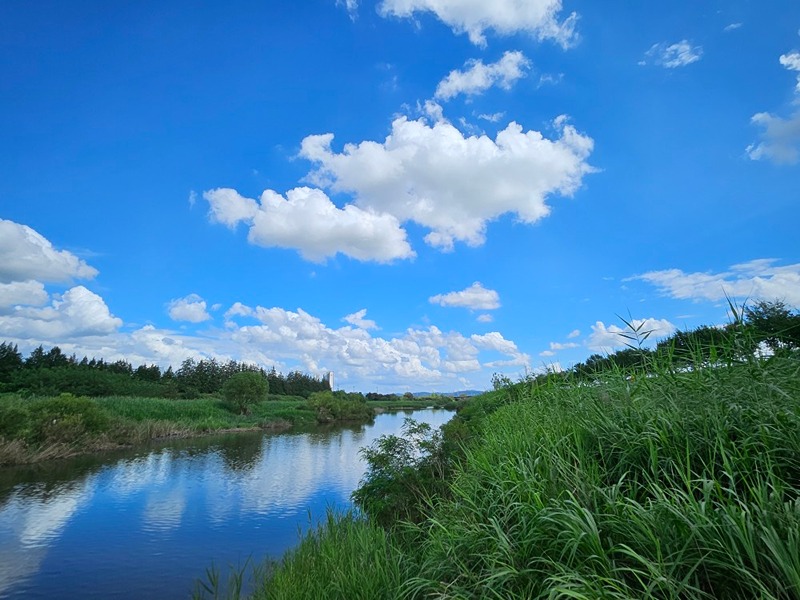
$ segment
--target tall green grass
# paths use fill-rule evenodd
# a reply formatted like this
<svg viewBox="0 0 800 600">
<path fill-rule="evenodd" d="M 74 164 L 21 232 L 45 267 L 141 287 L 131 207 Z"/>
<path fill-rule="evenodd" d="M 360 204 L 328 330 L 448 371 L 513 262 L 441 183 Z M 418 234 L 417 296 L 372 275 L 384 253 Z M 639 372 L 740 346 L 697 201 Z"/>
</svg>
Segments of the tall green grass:
<svg viewBox="0 0 800 600">
<path fill-rule="evenodd" d="M 143 443 L 157 438 L 182 437 L 223 430 L 285 428 L 295 425 L 311 425 L 316 423 L 315 412 L 303 398 L 281 397 L 254 405 L 248 415 L 235 414 L 221 399 L 207 397 L 193 400 L 125 397 L 86 398 L 63 394 L 57 397 L 23 398 L 12 394 L 0 397 L 0 465 L 24 463 Z"/>
<path fill-rule="evenodd" d="M 590 382 L 559 378 L 526 382 L 477 401 L 464 411 L 476 433 L 465 448 L 445 493 L 426 500 L 420 523 L 396 524 L 385 532 L 366 520 L 348 516 L 309 535 L 256 594 L 260 598 L 714 598 L 800 599 L 800 363 L 795 356 L 678 370 L 669 364 L 649 364 L 648 375 L 613 370 Z"/>
</svg>

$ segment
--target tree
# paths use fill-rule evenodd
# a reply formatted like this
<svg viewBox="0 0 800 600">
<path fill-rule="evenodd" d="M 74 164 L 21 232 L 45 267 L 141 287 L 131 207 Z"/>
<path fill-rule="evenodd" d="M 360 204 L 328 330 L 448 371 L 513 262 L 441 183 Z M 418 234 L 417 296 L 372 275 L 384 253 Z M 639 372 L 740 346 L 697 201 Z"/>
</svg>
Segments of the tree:
<svg viewBox="0 0 800 600">
<path fill-rule="evenodd" d="M 259 373 L 248 371 L 244 371 L 233 375 L 225 382 L 222 388 L 223 397 L 227 403 L 241 414 L 247 414 L 251 406 L 267 398 L 269 387 L 268 381 Z"/>
<path fill-rule="evenodd" d="M 784 349 L 800 348 L 800 314 L 791 311 L 784 302 L 778 300 L 766 301 L 762 300 L 749 307 L 745 307 L 745 321 L 752 329 L 758 341 L 762 341 L 774 352 Z"/>
<path fill-rule="evenodd" d="M 23 367 L 23 360 L 16 344 L 6 343 L 0 344 L 0 383 L 7 382 L 13 373 Z"/>
</svg>

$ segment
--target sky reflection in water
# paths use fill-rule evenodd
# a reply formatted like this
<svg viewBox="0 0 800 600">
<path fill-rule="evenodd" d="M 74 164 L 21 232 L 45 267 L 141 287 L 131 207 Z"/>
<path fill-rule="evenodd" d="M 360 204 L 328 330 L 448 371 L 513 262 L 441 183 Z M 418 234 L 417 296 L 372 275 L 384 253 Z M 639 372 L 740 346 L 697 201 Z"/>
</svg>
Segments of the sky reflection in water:
<svg viewBox="0 0 800 600">
<path fill-rule="evenodd" d="M 277 557 L 297 542 L 299 529 L 309 525 L 309 513 L 318 519 L 328 506 L 345 507 L 365 468 L 357 450 L 384 434 L 399 434 L 406 413 L 378 415 L 374 424 L 306 433 L 242 434 L 177 442 L 153 450 L 103 457 L 90 457 L 13 470 L 0 470 L 0 598 L 188 598 L 195 582 L 212 563 L 222 568 L 269 556 Z M 416 411 L 414 418 L 439 426 L 453 415 L 447 411 Z"/>
</svg>

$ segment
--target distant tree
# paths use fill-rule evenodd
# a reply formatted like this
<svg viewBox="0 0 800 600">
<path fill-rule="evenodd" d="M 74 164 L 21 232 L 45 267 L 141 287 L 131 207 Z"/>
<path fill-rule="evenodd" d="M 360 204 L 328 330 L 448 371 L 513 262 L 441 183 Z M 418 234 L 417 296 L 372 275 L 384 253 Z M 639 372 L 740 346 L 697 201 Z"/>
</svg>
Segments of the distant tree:
<svg viewBox="0 0 800 600">
<path fill-rule="evenodd" d="M 242 414 L 247 414 L 251 406 L 267 398 L 269 387 L 268 381 L 259 373 L 248 371 L 233 374 L 222 386 L 222 393 L 225 400 L 232 408 Z"/>
<path fill-rule="evenodd" d="M 0 383 L 8 382 L 13 373 L 17 371 L 23 367 L 23 361 L 21 353 L 19 353 L 17 345 L 3 342 L 0 346 Z"/>
<path fill-rule="evenodd" d="M 752 330 L 759 342 L 764 342 L 771 350 L 776 351 L 784 349 L 800 348 L 800 314 L 793 312 L 783 301 L 776 300 L 772 301 L 760 301 L 744 309 L 745 322 Z"/>
</svg>

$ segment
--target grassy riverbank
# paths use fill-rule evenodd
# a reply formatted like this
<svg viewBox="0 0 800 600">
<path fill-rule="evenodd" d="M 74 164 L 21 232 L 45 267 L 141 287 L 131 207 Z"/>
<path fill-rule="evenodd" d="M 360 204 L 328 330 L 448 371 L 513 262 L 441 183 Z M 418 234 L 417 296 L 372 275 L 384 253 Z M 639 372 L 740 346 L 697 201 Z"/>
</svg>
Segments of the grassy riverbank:
<svg viewBox="0 0 800 600">
<path fill-rule="evenodd" d="M 431 461 L 417 461 L 410 472 L 400 463 L 374 461 L 368 502 L 373 518 L 331 517 L 290 552 L 253 594 L 257 598 L 759 598 L 800 598 L 800 362 L 796 356 L 693 369 L 651 364 L 648 376 L 613 369 L 588 382 L 558 377 L 521 383 L 474 399 L 450 428 L 449 437 L 463 440 L 459 451 L 433 452 Z M 378 508 L 386 526 L 377 526 Z"/>
<path fill-rule="evenodd" d="M 310 427 L 323 420 L 327 423 L 370 420 L 375 410 L 390 410 L 395 408 L 384 402 L 362 402 L 352 405 L 345 401 L 337 401 L 333 411 L 327 410 L 322 420 L 319 404 L 300 397 L 273 396 L 252 406 L 247 415 L 237 414 L 221 399 L 210 397 L 188 400 L 118 396 L 95 398 L 76 397 L 68 394 L 54 397 L 24 398 L 14 394 L 0 395 L 0 466 L 27 463 L 88 453 L 145 443 L 151 440 L 175 437 L 188 437 L 218 432 L 242 430 L 283 430 L 295 427 Z M 423 408 L 431 405 L 430 400 L 403 401 L 403 408 Z"/>
<path fill-rule="evenodd" d="M 172 400 L 159 398 L 116 397 L 96 398 L 76 397 L 66 394 L 58 397 L 23 398 L 13 395 L 0 396 L 0 465 L 17 464 L 57 458 L 139 444 L 155 439 L 174 437 L 186 437 L 230 430 L 285 429 L 295 425 L 315 423 L 314 412 L 301 397 L 260 402 L 246 415 L 235 414 L 219 399 Z"/>
</svg>

